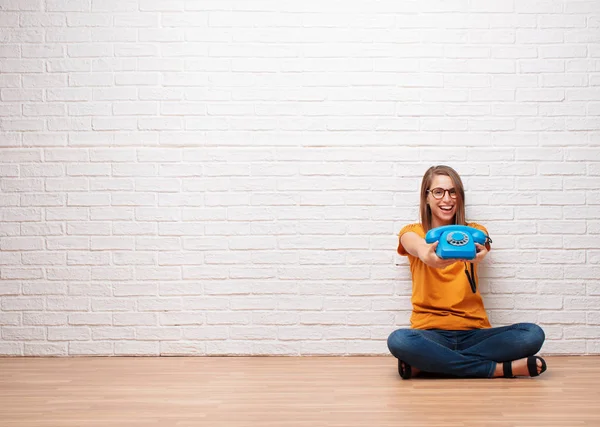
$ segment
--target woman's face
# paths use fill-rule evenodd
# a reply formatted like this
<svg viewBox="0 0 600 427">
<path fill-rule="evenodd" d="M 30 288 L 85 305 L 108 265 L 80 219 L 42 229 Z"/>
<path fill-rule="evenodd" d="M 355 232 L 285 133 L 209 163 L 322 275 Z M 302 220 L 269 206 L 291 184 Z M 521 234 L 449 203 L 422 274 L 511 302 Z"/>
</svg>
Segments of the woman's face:
<svg viewBox="0 0 600 427">
<path fill-rule="evenodd" d="M 446 175 L 434 175 L 428 189 L 429 191 L 427 195 L 427 203 L 430 207 L 432 215 L 432 227 L 437 227 L 454 223 L 454 218 L 457 209 L 458 197 L 452 198 L 450 190 L 456 195 L 454 183 L 450 177 Z M 433 189 L 438 189 L 436 193 L 441 194 L 440 189 L 449 191 L 443 191 L 443 196 L 439 199 L 434 197 Z"/>
</svg>

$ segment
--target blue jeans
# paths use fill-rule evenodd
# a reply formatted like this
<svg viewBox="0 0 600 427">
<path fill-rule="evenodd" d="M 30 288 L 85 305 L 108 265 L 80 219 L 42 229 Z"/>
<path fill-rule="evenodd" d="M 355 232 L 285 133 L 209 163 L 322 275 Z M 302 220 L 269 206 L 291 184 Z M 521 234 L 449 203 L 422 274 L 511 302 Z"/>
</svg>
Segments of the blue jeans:
<svg viewBox="0 0 600 427">
<path fill-rule="evenodd" d="M 543 330 L 537 325 L 530 323 L 520 323 L 503 327 L 455 331 L 436 329 L 427 330 L 413 329 L 400 329 L 393 332 L 387 340 L 389 351 L 397 358 L 422 371 L 462 377 L 479 377 L 488 378 L 493 376 L 497 363 L 515 360 L 534 355 L 540 350 L 545 338 Z"/>
</svg>

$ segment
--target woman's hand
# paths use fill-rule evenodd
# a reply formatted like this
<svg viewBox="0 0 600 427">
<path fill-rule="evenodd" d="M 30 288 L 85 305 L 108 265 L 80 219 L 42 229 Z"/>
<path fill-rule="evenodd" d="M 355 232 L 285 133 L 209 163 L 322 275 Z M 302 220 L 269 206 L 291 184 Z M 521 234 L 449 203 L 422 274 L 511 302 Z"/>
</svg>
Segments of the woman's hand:
<svg viewBox="0 0 600 427">
<path fill-rule="evenodd" d="M 448 266 L 453 264 L 459 260 L 455 259 L 443 259 L 437 256 L 436 251 L 439 241 L 433 243 L 425 246 L 421 254 L 419 254 L 419 258 L 427 265 L 434 268 L 444 268 Z"/>
<path fill-rule="evenodd" d="M 485 257 L 489 251 L 485 246 L 478 243 L 475 243 L 477 254 L 476 252 L 476 257 L 471 262 L 475 264 L 477 264 L 481 262 Z"/>
</svg>

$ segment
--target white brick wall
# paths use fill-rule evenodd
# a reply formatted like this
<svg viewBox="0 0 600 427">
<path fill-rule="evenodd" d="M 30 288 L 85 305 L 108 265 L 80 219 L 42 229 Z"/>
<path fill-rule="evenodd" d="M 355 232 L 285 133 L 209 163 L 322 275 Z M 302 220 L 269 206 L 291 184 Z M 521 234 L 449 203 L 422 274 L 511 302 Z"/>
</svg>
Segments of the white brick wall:
<svg viewBox="0 0 600 427">
<path fill-rule="evenodd" d="M 600 353 L 600 4 L 596 1 L 499 1 L 167 0 L 0 0 L 0 355 L 48 355 L 387 354 L 386 337 L 395 328 L 408 326 L 410 283 L 406 260 L 395 256 L 396 234 L 403 224 L 417 220 L 417 191 L 423 171 L 432 164 L 449 163 L 462 173 L 468 192 L 468 217 L 488 225 L 495 247 L 482 271 L 481 284 L 494 325 L 524 321 L 539 322 L 548 333 L 544 353 L 596 354 Z"/>
</svg>

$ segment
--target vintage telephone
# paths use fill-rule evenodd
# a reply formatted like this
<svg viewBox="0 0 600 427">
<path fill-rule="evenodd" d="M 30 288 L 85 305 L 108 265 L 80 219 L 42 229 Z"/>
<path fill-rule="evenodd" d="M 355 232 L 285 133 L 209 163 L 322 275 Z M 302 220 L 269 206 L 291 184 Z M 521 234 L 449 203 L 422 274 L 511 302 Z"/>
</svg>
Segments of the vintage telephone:
<svg viewBox="0 0 600 427">
<path fill-rule="evenodd" d="M 429 230 L 425 237 L 426 242 L 430 244 L 440 240 L 436 250 L 437 256 L 443 259 L 462 259 L 466 261 L 474 259 L 477 253 L 475 243 L 483 245 L 492 240 L 482 231 L 472 227 L 461 225 L 448 225 Z M 476 293 L 476 285 L 473 262 L 471 264 L 471 272 L 469 272 L 465 261 L 465 272 L 468 278 L 473 293 Z"/>
<path fill-rule="evenodd" d="M 471 260 L 475 258 L 476 254 L 476 249 L 475 242 L 483 245 L 488 241 L 488 236 L 482 231 L 472 227 L 461 225 L 449 225 L 432 229 L 426 234 L 425 239 L 428 244 L 440 240 L 435 253 L 442 259 L 460 259 Z"/>
</svg>

